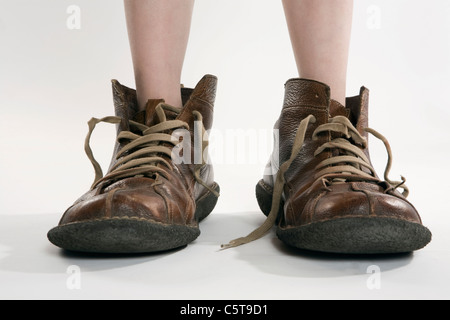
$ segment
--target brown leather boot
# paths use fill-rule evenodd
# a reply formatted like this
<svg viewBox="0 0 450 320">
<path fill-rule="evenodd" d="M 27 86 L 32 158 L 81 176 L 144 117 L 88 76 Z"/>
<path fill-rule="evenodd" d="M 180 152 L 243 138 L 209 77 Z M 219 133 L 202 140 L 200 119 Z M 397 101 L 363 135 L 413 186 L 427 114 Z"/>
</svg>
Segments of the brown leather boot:
<svg viewBox="0 0 450 320">
<path fill-rule="evenodd" d="M 405 199 L 409 191 L 404 184 L 404 178 L 399 182 L 391 181 L 388 177 L 391 161 L 391 151 L 386 139 L 374 130 L 368 128 L 368 101 L 369 91 L 363 87 L 359 96 L 347 98 L 346 107 L 330 99 L 330 90 L 328 86 L 319 82 L 301 79 L 291 79 L 286 83 L 284 105 L 279 119 L 275 126 L 279 134 L 279 140 L 267 168 L 264 178 L 257 184 L 256 193 L 261 210 L 269 217 L 265 224 L 246 238 L 242 238 L 231 242 L 231 246 L 239 245 L 262 235 L 274 222 L 278 221 L 277 235 L 286 244 L 299 248 L 325 252 L 363 254 L 408 252 L 422 248 L 430 242 L 432 233 L 424 226 L 414 206 Z M 385 142 L 389 158 L 383 181 L 378 177 L 370 162 L 368 146 L 368 132 Z M 403 194 L 399 192 L 397 188 L 403 188 Z"/>
<path fill-rule="evenodd" d="M 187 245 L 200 235 L 199 222 L 211 213 L 216 203 L 220 188 L 214 181 L 212 166 L 208 163 L 205 148 L 204 134 L 212 125 L 217 78 L 207 74 L 194 89 L 181 88 L 184 108 L 180 109 L 165 104 L 162 100 L 149 100 L 145 111 L 138 112 L 135 90 L 123 86 L 117 81 L 113 79 L 112 84 L 116 117 L 108 117 L 89 121 L 90 130 L 86 140 L 85 150 L 95 169 L 96 177 L 91 189 L 75 202 L 64 214 L 58 226 L 48 232 L 48 238 L 55 245 L 68 250 L 87 252 L 110 253 L 132 253 L 162 251 Z M 98 122 L 116 123 L 118 128 L 117 139 L 111 164 L 107 174 L 103 177 L 100 166 L 95 160 L 88 143 L 93 129 Z M 184 138 L 175 138 L 175 131 Z M 190 143 L 186 143 L 190 137 Z"/>
</svg>

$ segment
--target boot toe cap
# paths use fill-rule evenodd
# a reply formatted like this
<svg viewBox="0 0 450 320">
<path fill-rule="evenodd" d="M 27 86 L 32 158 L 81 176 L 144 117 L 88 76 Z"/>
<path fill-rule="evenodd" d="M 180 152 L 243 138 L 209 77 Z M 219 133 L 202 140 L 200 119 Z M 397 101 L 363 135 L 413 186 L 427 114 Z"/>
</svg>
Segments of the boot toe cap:
<svg viewBox="0 0 450 320">
<path fill-rule="evenodd" d="M 112 219 L 130 219 L 145 220 L 165 224 L 193 224 L 192 218 L 193 214 L 189 215 L 188 206 L 181 206 L 176 200 L 162 192 L 158 192 L 153 188 L 147 188 L 143 187 L 138 189 L 112 189 L 107 192 L 76 203 L 65 212 L 59 224 L 62 225 L 79 222 Z"/>
<path fill-rule="evenodd" d="M 421 224 L 422 222 L 418 213 L 412 204 L 400 195 L 393 193 L 384 193 L 376 189 L 372 186 L 364 188 L 350 184 L 334 186 L 317 194 L 317 196 L 306 199 L 302 196 L 293 199 L 288 203 L 286 216 L 287 224 L 303 225 L 315 222 L 341 218 L 364 217 L 392 218 Z M 295 207 L 303 207 L 303 213 L 295 212 Z M 304 202 L 304 205 L 295 205 L 300 202 Z"/>
</svg>

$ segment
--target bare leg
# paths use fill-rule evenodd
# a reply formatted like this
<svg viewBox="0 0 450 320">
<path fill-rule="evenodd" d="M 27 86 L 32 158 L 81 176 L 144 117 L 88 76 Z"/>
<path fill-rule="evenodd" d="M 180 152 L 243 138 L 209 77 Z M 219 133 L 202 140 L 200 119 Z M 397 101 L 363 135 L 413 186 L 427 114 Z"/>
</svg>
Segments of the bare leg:
<svg viewBox="0 0 450 320">
<path fill-rule="evenodd" d="M 300 77 L 319 81 L 328 84 L 331 88 L 331 98 L 343 104 L 345 103 L 346 91 L 346 81 L 349 47 L 352 22 L 353 0 L 283 0 L 283 4 L 292 45 Z"/>
<path fill-rule="evenodd" d="M 133 62 L 138 102 L 142 110 L 149 99 L 164 99 L 167 103 L 177 107 L 182 107 L 180 88 L 180 78 L 189 36 L 194 0 L 124 0 L 125 9 L 129 39 Z"/>
</svg>

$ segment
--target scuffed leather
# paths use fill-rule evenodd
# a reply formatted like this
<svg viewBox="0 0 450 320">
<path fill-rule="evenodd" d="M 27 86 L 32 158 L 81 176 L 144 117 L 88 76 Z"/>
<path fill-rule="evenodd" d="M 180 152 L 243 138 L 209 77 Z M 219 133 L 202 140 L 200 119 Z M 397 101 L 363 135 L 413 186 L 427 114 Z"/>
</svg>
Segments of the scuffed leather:
<svg viewBox="0 0 450 320">
<path fill-rule="evenodd" d="M 167 173 L 167 178 L 157 174 L 152 177 L 136 177 L 126 178 L 110 184 L 100 184 L 80 197 L 71 207 L 67 209 L 60 221 L 59 225 L 63 225 L 76 222 L 118 218 L 128 218 L 149 220 L 157 223 L 195 226 L 199 223 L 195 220 L 196 200 L 205 195 L 208 191 L 195 180 L 193 174 L 194 164 L 175 164 L 167 157 L 172 166 L 172 170 L 167 169 L 164 165 L 160 165 Z M 191 131 L 192 147 L 194 140 L 193 131 L 195 118 L 192 111 L 199 111 L 202 115 L 205 129 L 209 130 L 212 125 L 214 104 L 217 82 L 217 77 L 210 75 L 205 75 L 194 89 L 181 88 L 184 106 L 181 114 L 167 114 L 167 118 L 175 117 L 187 123 Z M 113 80 L 112 85 L 115 114 L 123 119 L 117 126 L 117 134 L 124 130 L 130 130 L 128 119 L 150 125 L 153 121 L 154 109 L 159 101 L 150 102 L 144 112 L 138 112 L 138 107 L 135 90 L 131 89 L 120 84 L 117 80 Z M 214 178 L 212 165 L 206 164 L 200 172 L 200 177 L 207 185 L 212 186 L 214 182 Z M 110 167 L 114 166 L 116 153 L 123 147 L 122 143 L 116 142 Z"/>
<path fill-rule="evenodd" d="M 345 115 L 350 119 L 361 135 L 367 138 L 367 134 L 364 130 L 368 125 L 368 107 L 369 89 L 362 87 L 358 96 L 347 98 L 346 107 L 330 99 L 330 90 L 328 86 L 319 82 L 303 79 L 290 79 L 285 86 L 285 96 L 283 108 L 279 119 L 276 125 L 279 129 L 279 163 L 285 162 L 290 156 L 293 143 L 299 123 L 310 114 L 314 115 L 316 122 L 309 125 L 303 147 L 285 175 L 286 182 L 283 197 L 285 202 L 284 215 L 279 221 L 280 228 L 288 228 L 297 227 L 320 221 L 349 217 L 362 217 L 373 216 L 394 218 L 417 223 L 421 223 L 420 217 L 413 205 L 409 202 L 397 191 L 393 190 L 387 182 L 381 181 L 377 183 L 361 181 L 350 181 L 343 183 L 329 183 L 328 177 L 315 178 L 316 166 L 325 159 L 333 156 L 332 151 L 326 151 L 314 157 L 314 151 L 332 138 L 330 134 L 321 134 L 315 142 L 311 137 L 317 127 L 328 122 L 328 118 L 340 115 Z M 276 178 L 266 174 L 263 182 L 271 188 Z M 367 147 L 362 149 L 369 158 L 369 151 Z M 273 167 L 273 157 L 267 165 Z"/>
</svg>

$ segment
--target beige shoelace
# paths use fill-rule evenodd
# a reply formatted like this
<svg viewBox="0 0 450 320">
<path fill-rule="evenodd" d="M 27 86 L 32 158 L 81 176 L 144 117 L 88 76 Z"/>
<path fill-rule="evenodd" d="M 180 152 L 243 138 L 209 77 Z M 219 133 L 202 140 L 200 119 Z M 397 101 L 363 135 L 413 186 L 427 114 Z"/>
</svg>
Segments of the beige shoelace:
<svg viewBox="0 0 450 320">
<path fill-rule="evenodd" d="M 110 168 L 110 172 L 104 177 L 100 164 L 96 160 L 90 146 L 90 142 L 91 136 L 96 125 L 101 122 L 113 124 L 118 124 L 122 121 L 122 117 L 111 116 L 98 119 L 93 117 L 88 123 L 89 131 L 85 141 L 85 151 L 95 170 L 95 178 L 91 188 L 92 190 L 101 183 L 107 181 L 115 181 L 129 177 L 142 176 L 152 177 L 157 173 L 167 178 L 167 171 L 160 167 L 159 164 L 163 164 L 170 170 L 172 170 L 172 166 L 163 156 L 172 157 L 172 149 L 180 143 L 179 139 L 176 139 L 171 135 L 167 133 L 177 129 L 184 129 L 189 130 L 189 126 L 186 122 L 179 120 L 167 120 L 165 110 L 179 114 L 181 110 L 166 104 L 162 103 L 157 106 L 155 112 L 160 122 L 150 127 L 143 124 L 130 120 L 129 125 L 134 128 L 136 133 L 129 131 L 124 131 L 120 132 L 117 138 L 118 142 L 128 141 L 121 150 L 117 153 L 116 158 L 117 162 Z M 199 112 L 195 111 L 193 113 L 196 119 L 195 125 L 199 127 L 194 131 L 201 133 L 203 137 L 196 137 L 196 141 L 203 141 L 199 145 L 195 146 L 196 150 L 196 154 L 200 154 L 203 160 L 203 155 L 207 142 L 203 140 L 204 129 L 202 116 Z M 200 170 L 205 164 L 204 160 L 203 162 L 194 165 L 194 177 L 198 183 L 202 185 L 215 195 L 220 196 L 217 192 L 205 183 L 200 177 Z"/>
<path fill-rule="evenodd" d="M 315 152 L 316 156 L 328 149 L 339 149 L 341 155 L 328 158 L 317 165 L 316 170 L 319 170 L 315 176 L 315 180 L 328 176 L 333 177 L 331 183 L 337 183 L 351 180 L 364 181 L 379 182 L 375 175 L 375 171 L 370 164 L 370 161 L 360 147 L 364 148 L 367 144 L 366 140 L 346 117 L 339 116 L 330 119 L 328 123 L 318 126 L 314 132 L 312 138 L 316 139 L 319 134 L 326 132 L 335 132 L 340 134 L 344 137 L 334 139 L 321 145 Z M 292 151 L 289 159 L 280 166 L 274 185 L 271 210 L 265 222 L 258 228 L 245 237 L 239 238 L 231 241 L 227 244 L 220 246 L 224 249 L 235 247 L 251 242 L 260 238 L 267 233 L 276 222 L 285 182 L 285 174 L 299 153 L 303 145 L 305 137 L 306 131 L 310 123 L 316 123 L 316 118 L 312 115 L 310 115 L 300 122 L 293 145 Z M 367 128 L 364 130 L 373 135 L 384 143 L 388 154 L 388 161 L 385 169 L 384 176 L 385 181 L 392 187 L 387 190 L 400 188 L 404 189 L 403 196 L 408 197 L 408 188 L 404 185 L 405 179 L 403 176 L 401 182 L 390 180 L 388 177 L 392 162 L 392 153 L 387 139 L 373 129 Z M 366 167 L 366 171 L 362 170 Z M 367 169 L 370 173 L 366 173 Z"/>
</svg>

